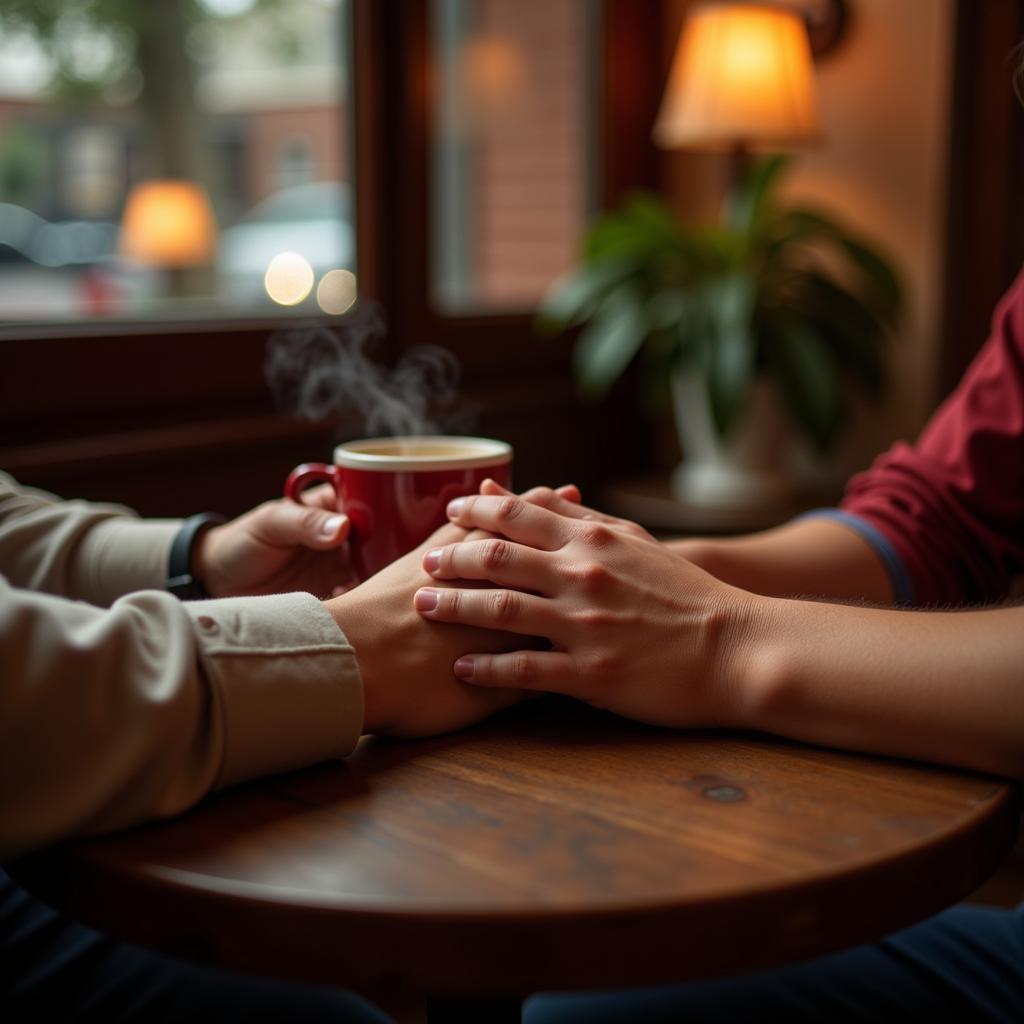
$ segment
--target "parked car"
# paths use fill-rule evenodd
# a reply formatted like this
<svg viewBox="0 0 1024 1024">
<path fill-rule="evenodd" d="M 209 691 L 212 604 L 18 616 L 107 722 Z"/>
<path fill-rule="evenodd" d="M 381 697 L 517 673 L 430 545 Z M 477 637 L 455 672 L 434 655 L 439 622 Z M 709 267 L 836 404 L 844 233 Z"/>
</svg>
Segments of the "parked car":
<svg viewBox="0 0 1024 1024">
<path fill-rule="evenodd" d="M 351 221 L 351 202 L 348 188 L 344 183 L 324 181 L 281 189 L 256 205 L 235 224 L 224 229 L 219 238 L 217 265 L 221 295 L 230 302 L 269 301 L 264 288 L 264 275 L 271 260 L 281 252 L 298 252 L 310 263 L 317 279 L 333 268 L 352 268 L 354 259 L 354 233 Z"/>
</svg>

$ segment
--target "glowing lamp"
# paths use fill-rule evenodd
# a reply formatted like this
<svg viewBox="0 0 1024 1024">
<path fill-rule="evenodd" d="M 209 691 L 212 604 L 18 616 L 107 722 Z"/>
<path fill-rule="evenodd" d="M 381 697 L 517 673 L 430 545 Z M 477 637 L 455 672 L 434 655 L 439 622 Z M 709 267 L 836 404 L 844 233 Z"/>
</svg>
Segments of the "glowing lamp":
<svg viewBox="0 0 1024 1024">
<path fill-rule="evenodd" d="M 811 51 L 806 26 L 797 12 L 776 6 L 745 3 L 700 4 L 690 12 L 681 34 L 666 90 L 653 131 L 654 142 L 665 148 L 683 147 L 723 149 L 790 147 L 819 139 L 819 127 Z"/>
<path fill-rule="evenodd" d="M 209 199 L 204 189 L 196 183 L 185 180 L 153 180 L 140 183 L 130 192 L 122 220 L 118 247 L 122 255 L 139 263 L 168 268 L 182 268 L 202 266 L 211 263 L 216 248 L 217 226 Z"/>
</svg>

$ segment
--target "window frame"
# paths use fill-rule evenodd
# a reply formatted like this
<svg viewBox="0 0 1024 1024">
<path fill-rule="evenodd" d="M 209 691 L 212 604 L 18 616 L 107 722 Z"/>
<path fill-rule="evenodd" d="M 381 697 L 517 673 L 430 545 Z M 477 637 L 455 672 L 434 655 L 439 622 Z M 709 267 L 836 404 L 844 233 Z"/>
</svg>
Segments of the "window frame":
<svg viewBox="0 0 1024 1024">
<path fill-rule="evenodd" d="M 291 323 L 333 323 L 334 318 L 305 316 L 223 321 L 203 319 L 71 324 L 6 324 L 0 328 L 0 466 L 26 482 L 85 497 L 126 500 L 148 515 L 191 510 L 197 486 L 209 505 L 230 513 L 242 510 L 280 485 L 280 468 L 302 459 L 296 453 L 326 450 L 346 423 L 302 423 L 276 413 L 261 370 L 268 336 Z M 360 293 L 376 298 L 388 312 L 391 328 L 378 356 L 389 361 L 414 344 L 442 344 L 453 350 L 464 366 L 463 389 L 470 403 L 506 415 L 514 433 L 516 410 L 542 407 L 552 429 L 564 429 L 564 438 L 546 455 L 535 452 L 530 476 L 556 472 L 563 455 L 594 427 L 594 414 L 578 407 L 569 370 L 570 339 L 541 339 L 531 327 L 532 314 L 442 315 L 429 302 L 430 137 L 428 0 L 352 0 L 355 219 Z M 664 79 L 662 56 L 663 1 L 604 0 L 602 7 L 598 144 L 598 206 L 607 208 L 632 189 L 657 186 L 660 164 L 649 135 Z M 252 469 L 269 450 L 274 457 L 257 473 Z M 236 453 L 238 465 L 226 467 L 224 453 Z"/>
</svg>

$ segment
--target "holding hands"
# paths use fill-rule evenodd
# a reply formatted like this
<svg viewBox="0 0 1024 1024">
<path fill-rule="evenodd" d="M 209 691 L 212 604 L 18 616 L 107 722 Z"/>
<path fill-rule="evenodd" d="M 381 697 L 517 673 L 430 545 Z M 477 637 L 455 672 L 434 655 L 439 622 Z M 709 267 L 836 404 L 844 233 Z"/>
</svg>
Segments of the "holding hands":
<svg viewBox="0 0 1024 1024">
<path fill-rule="evenodd" d="M 481 494 L 455 500 L 448 509 L 451 522 L 464 528 L 489 531 L 494 538 L 432 547 L 423 557 L 423 568 L 437 581 L 475 581 L 473 587 L 423 587 L 415 594 L 416 609 L 427 619 L 549 638 L 552 649 L 490 653 L 482 651 L 458 658 L 453 669 L 458 677 L 478 686 L 559 692 L 640 721 L 673 726 L 736 725 L 728 660 L 755 597 L 719 581 L 668 550 L 639 526 L 594 512 L 550 491 L 533 491 L 520 498 L 489 482 Z M 497 586 L 475 590 L 483 580 Z"/>
</svg>

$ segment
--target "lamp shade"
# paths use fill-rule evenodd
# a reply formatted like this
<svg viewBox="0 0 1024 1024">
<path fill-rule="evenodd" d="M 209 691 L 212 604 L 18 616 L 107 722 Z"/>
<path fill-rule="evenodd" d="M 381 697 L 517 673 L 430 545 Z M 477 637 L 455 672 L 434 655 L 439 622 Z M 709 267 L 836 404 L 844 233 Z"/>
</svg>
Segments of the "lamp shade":
<svg viewBox="0 0 1024 1024">
<path fill-rule="evenodd" d="M 810 47 L 805 24 L 795 11 L 765 4 L 724 3 L 699 5 L 691 11 L 681 33 L 665 95 L 652 133 L 657 144 L 663 147 L 725 148 L 729 147 L 788 146 L 812 141 L 819 137 L 816 96 Z"/>
<path fill-rule="evenodd" d="M 196 183 L 185 180 L 152 180 L 138 183 L 129 195 L 122 220 L 119 242 L 121 254 L 140 263 L 169 268 L 200 266 L 211 262 L 215 251 L 217 228 L 210 202 L 204 189 Z"/>
</svg>

